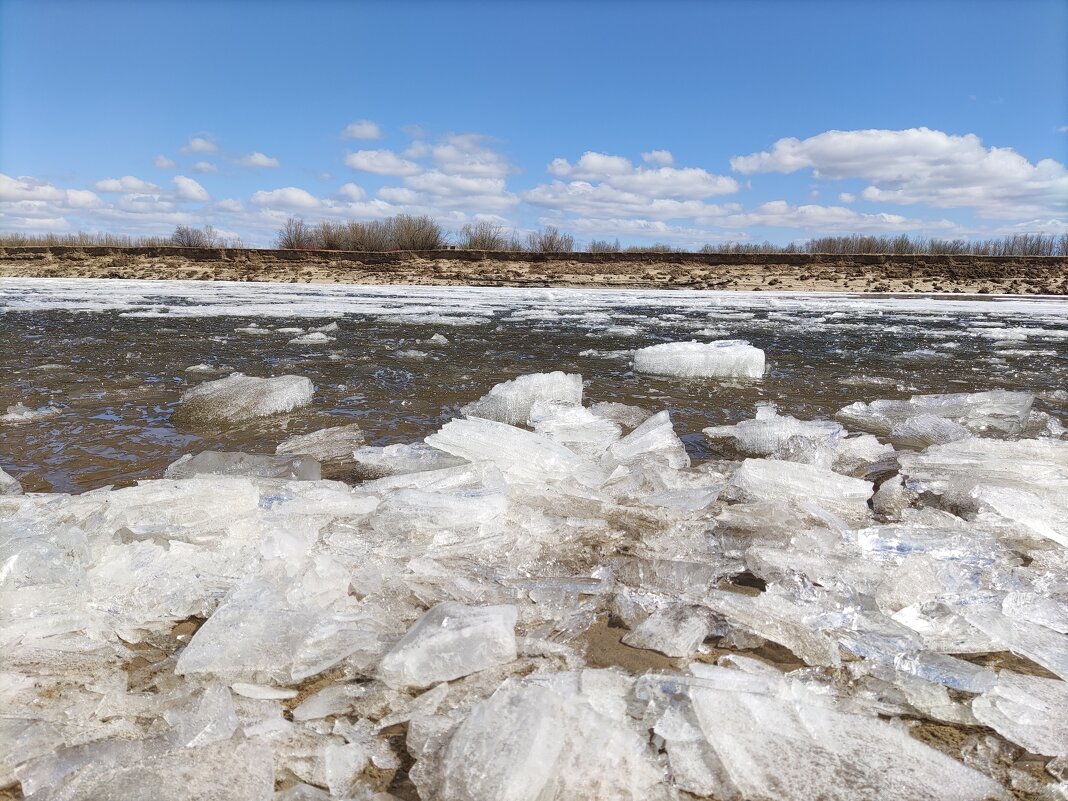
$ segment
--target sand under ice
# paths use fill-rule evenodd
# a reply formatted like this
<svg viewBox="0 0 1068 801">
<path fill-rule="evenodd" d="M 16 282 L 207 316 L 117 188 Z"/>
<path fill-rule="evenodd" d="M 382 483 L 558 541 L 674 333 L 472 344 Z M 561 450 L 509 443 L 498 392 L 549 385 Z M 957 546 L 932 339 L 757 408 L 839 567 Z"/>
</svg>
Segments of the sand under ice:
<svg viewBox="0 0 1068 801">
<path fill-rule="evenodd" d="M 667 410 L 581 403 L 581 377 L 559 373 L 520 377 L 489 394 L 480 414 L 451 420 L 421 443 L 373 448 L 353 426 L 292 439 L 277 454 L 200 454 L 211 470 L 174 469 L 169 477 L 78 494 L 0 494 L 0 781 L 35 799 L 160 798 L 388 799 L 404 790 L 442 801 L 728 798 L 951 800 L 1006 798 L 1009 791 L 1052 798 L 1068 789 L 1057 773 L 1068 742 L 1068 440 L 1027 436 L 1027 398 L 873 401 L 851 416 L 876 432 L 858 436 L 850 421 L 801 420 L 762 406 L 754 419 L 706 431 L 715 441 L 733 443 L 739 458 L 692 461 Z M 229 378 L 196 394 L 212 419 L 311 399 L 309 386 Z M 288 474 L 300 459 L 337 459 L 376 476 L 353 484 Z M 948 441 L 915 424 L 903 451 L 887 443 L 896 424 L 925 415 L 959 424 L 968 435 Z M 929 736 L 949 725 L 956 737 Z"/>
</svg>

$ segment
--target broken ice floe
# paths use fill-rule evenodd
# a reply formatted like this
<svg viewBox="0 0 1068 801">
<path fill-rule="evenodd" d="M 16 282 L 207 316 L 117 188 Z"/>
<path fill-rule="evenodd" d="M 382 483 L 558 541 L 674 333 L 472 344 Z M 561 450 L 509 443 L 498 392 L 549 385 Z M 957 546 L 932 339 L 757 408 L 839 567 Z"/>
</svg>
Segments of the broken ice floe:
<svg viewBox="0 0 1068 801">
<path fill-rule="evenodd" d="M 697 341 L 666 343 L 640 349 L 634 353 L 634 368 L 639 372 L 659 375 L 692 378 L 711 377 L 757 379 L 763 376 L 765 368 L 765 356 L 763 351 L 742 340 L 720 340 L 709 343 L 701 343 Z"/>
<path fill-rule="evenodd" d="M 579 406 L 582 400 L 582 380 L 580 375 L 557 372 L 524 375 L 496 385 L 482 398 L 463 407 L 461 411 L 465 416 L 483 418 L 513 425 L 527 422 L 532 405 L 538 401 Z"/>
<path fill-rule="evenodd" d="M 286 375 L 269 378 L 250 377 L 239 373 L 234 373 L 225 378 L 201 383 L 182 394 L 176 416 L 179 422 L 194 424 L 213 424 L 235 422 L 287 412 L 310 403 L 314 392 L 313 382 L 302 376 Z"/>
<path fill-rule="evenodd" d="M 285 440 L 274 455 L 206 452 L 176 462 L 168 478 L 81 494 L 0 494 L 0 645 L 6 660 L 0 679 L 0 778 L 39 798 L 127 797 L 151 781 L 164 799 L 186 791 L 219 798 L 267 797 L 324 799 L 369 797 L 410 781 L 423 797 L 448 799 L 603 797 L 670 800 L 683 795 L 730 798 L 984 799 L 1004 796 L 1001 774 L 957 747 L 932 748 L 909 730 L 927 725 L 988 728 L 989 748 L 1039 761 L 1065 756 L 1068 656 L 1068 442 L 1013 438 L 984 399 L 964 398 L 906 415 L 877 436 L 849 434 L 839 422 L 802 420 L 759 406 L 755 419 L 707 429 L 708 437 L 730 441 L 741 460 L 692 461 L 668 412 L 609 403 L 582 406 L 582 377 L 553 373 L 506 382 L 477 402 L 484 413 L 451 420 L 421 443 L 366 447 L 358 426 L 325 429 Z M 351 486 L 306 472 L 318 458 L 370 479 Z M 968 433 L 949 442 L 947 421 Z M 266 403 L 259 382 L 242 389 Z"/>
</svg>

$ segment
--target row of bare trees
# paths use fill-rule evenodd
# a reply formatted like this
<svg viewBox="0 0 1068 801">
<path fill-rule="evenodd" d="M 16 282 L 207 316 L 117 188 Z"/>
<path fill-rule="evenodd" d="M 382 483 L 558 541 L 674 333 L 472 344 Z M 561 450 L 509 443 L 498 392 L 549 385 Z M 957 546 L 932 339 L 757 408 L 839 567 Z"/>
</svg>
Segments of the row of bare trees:
<svg viewBox="0 0 1068 801">
<path fill-rule="evenodd" d="M 469 224 L 449 236 L 431 217 L 401 215 L 371 222 L 321 222 L 313 226 L 298 218 L 289 218 L 277 236 L 277 246 L 285 249 L 377 252 L 437 250 L 447 246 L 480 251 L 575 252 L 575 237 L 549 225 L 522 237 L 496 223 L 485 221 Z M 821 237 L 786 245 L 749 242 L 727 242 L 705 245 L 696 252 L 718 254 L 769 254 L 814 253 L 838 255 L 884 254 L 906 255 L 1068 256 L 1068 234 L 1051 235 L 1026 233 L 975 241 L 919 237 L 854 235 Z M 152 236 L 135 237 L 104 233 L 38 234 L 0 233 L 0 246 L 153 247 L 168 245 L 199 248 L 242 247 L 240 239 L 221 237 L 211 225 L 199 228 L 179 224 L 170 237 Z M 618 240 L 592 240 L 585 249 L 591 253 L 685 253 L 694 251 L 664 243 L 623 247 Z"/>
</svg>

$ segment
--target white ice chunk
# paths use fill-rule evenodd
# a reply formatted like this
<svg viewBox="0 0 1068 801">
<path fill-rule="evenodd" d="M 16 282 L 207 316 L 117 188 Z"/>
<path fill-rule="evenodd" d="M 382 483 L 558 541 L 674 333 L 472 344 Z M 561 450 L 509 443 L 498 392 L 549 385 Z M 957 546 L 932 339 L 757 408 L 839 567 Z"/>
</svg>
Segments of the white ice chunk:
<svg viewBox="0 0 1068 801">
<path fill-rule="evenodd" d="M 756 417 L 731 426 L 717 426 L 704 429 L 704 434 L 710 439 L 733 438 L 735 448 L 744 455 L 761 457 L 780 456 L 784 449 L 798 439 L 805 440 L 816 449 L 826 451 L 825 466 L 829 466 L 830 454 L 839 438 L 844 435 L 842 425 L 831 421 L 802 421 L 788 415 L 779 415 L 773 405 L 762 405 L 757 408 Z"/>
<path fill-rule="evenodd" d="M 906 422 L 909 418 L 922 415 L 937 417 L 956 422 L 969 431 L 976 433 L 1018 434 L 1026 424 L 1034 398 L 1031 393 L 998 390 L 986 392 L 912 396 L 909 400 L 877 400 L 868 404 L 857 402 L 838 411 L 837 417 L 851 427 L 888 437 L 895 426 Z"/>
<path fill-rule="evenodd" d="M 532 405 L 528 422 L 533 426 L 536 432 L 567 446 L 578 453 L 592 457 L 597 457 L 622 436 L 619 424 L 595 415 L 591 411 L 580 406 L 566 405 L 537 401 Z"/>
<path fill-rule="evenodd" d="M 191 478 L 198 475 L 224 475 L 318 481 L 321 477 L 320 465 L 315 459 L 307 456 L 277 456 L 231 452 L 204 451 L 195 455 L 186 454 L 167 467 L 164 473 L 165 478 L 178 480 Z"/>
<path fill-rule="evenodd" d="M 310 404 L 315 389 L 308 378 L 294 375 L 285 375 L 269 378 L 250 377 L 239 373 L 234 373 L 227 377 L 202 383 L 182 394 L 176 416 L 177 421 L 194 424 L 207 423 L 234 422 L 286 412 Z"/>
<path fill-rule="evenodd" d="M 290 339 L 288 344 L 294 345 L 322 345 L 335 340 L 335 338 L 329 336 L 325 333 L 321 332 L 310 332 Z"/>
<path fill-rule="evenodd" d="M 26 406 L 21 403 L 16 404 L 8 407 L 6 413 L 0 416 L 0 422 L 12 424 L 27 423 L 35 420 L 54 416 L 59 414 L 61 410 L 59 408 L 49 405 L 35 409 Z"/>
<path fill-rule="evenodd" d="M 690 466 L 690 459 L 683 443 L 675 433 L 671 422 L 669 413 L 665 410 L 650 417 L 627 435 L 610 446 L 607 454 L 619 464 L 626 465 L 648 461 L 665 463 L 669 468 L 676 469 Z"/>
<path fill-rule="evenodd" d="M 653 694 L 663 693 L 671 700 L 677 724 L 656 727 L 666 735 L 668 758 L 674 767 L 678 750 L 687 761 L 694 794 L 726 798 L 781 799 L 785 801 L 852 801 L 860 797 L 892 801 L 978 801 L 1003 795 L 1000 787 L 992 780 L 911 737 L 906 729 L 871 716 L 845 713 L 770 672 L 749 673 L 708 665 L 693 665 L 697 677 L 691 680 L 655 674 L 644 679 Z M 679 704 L 681 690 L 688 686 L 689 708 Z"/>
<path fill-rule="evenodd" d="M 522 375 L 515 379 L 497 384 L 482 398 L 462 407 L 461 412 L 464 416 L 483 418 L 513 425 L 525 423 L 529 417 L 531 406 L 537 401 L 550 402 L 580 406 L 582 401 L 582 377 L 578 374 L 566 374 L 560 371 Z"/>
<path fill-rule="evenodd" d="M 425 440 L 426 444 L 473 462 L 486 461 L 493 462 L 503 471 L 518 477 L 538 482 L 573 479 L 587 486 L 600 485 L 604 480 L 603 471 L 596 465 L 578 455 L 573 451 L 545 436 L 499 422 L 478 418 L 452 420 Z"/>
<path fill-rule="evenodd" d="M 407 474 L 444 469 L 465 464 L 465 459 L 419 442 L 408 445 L 401 443 L 385 446 L 362 446 L 355 450 L 354 459 L 360 473 L 370 477 Z"/>
<path fill-rule="evenodd" d="M 720 340 L 715 342 L 705 343 L 695 341 L 658 344 L 637 350 L 634 355 L 634 369 L 639 372 L 658 375 L 692 378 L 714 377 L 759 379 L 763 376 L 765 368 L 765 355 L 763 351 L 742 340 Z"/>
<path fill-rule="evenodd" d="M 356 449 L 364 443 L 365 436 L 357 423 L 316 430 L 307 434 L 291 436 L 277 446 L 275 453 L 281 455 L 304 455 L 312 457 L 322 463 L 337 465 L 351 463 Z"/>
<path fill-rule="evenodd" d="M 930 414 L 922 414 L 906 418 L 892 427 L 889 437 L 894 447 L 921 450 L 933 444 L 943 444 L 967 438 L 972 435 L 967 429 L 953 420 Z"/>
<path fill-rule="evenodd" d="M 1055 757 L 1068 755 L 1068 682 L 1024 675 L 1004 670 L 999 673 L 994 687 L 973 700 L 972 709 L 977 719 L 1011 741 L 1034 753 Z"/>
<path fill-rule="evenodd" d="M 815 466 L 763 459 L 746 459 L 729 480 L 728 489 L 738 500 L 747 501 L 765 500 L 791 504 L 798 508 L 807 508 L 811 503 L 831 513 L 855 519 L 864 519 L 868 513 L 867 503 L 873 492 L 873 483 L 841 475 Z"/>
<path fill-rule="evenodd" d="M 670 657 L 688 657 L 694 653 L 709 634 L 711 629 L 709 616 L 707 610 L 683 605 L 673 605 L 657 611 L 622 638 L 622 642 L 631 647 L 656 651 Z"/>
<path fill-rule="evenodd" d="M 517 655 L 515 632 L 517 609 L 513 605 L 469 606 L 454 602 L 443 602 L 434 607 L 420 618 L 405 635 L 383 658 L 378 669 L 378 676 L 391 687 L 424 687 L 458 678 L 498 665 L 513 661 Z"/>
<path fill-rule="evenodd" d="M 419 786 L 442 801 L 547 801 L 551 799 L 612 799 L 616 801 L 642 801 L 663 797 L 658 793 L 664 777 L 646 745 L 645 739 L 627 721 L 624 705 L 608 691 L 584 693 L 576 685 L 594 683 L 597 675 L 609 671 L 582 671 L 579 683 L 566 674 L 547 684 L 506 682 L 488 699 L 476 705 L 452 735 L 440 758 L 438 781 Z"/>
<path fill-rule="evenodd" d="M 22 494 L 23 490 L 20 483 L 12 476 L 0 468 L 0 496 L 5 495 L 17 495 Z"/>
</svg>

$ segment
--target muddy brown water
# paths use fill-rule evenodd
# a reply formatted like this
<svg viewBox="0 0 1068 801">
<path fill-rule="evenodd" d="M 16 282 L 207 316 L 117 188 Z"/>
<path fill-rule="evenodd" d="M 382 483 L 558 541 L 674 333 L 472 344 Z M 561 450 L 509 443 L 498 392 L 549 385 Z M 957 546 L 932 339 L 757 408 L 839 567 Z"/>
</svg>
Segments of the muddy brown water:
<svg viewBox="0 0 1068 801">
<path fill-rule="evenodd" d="M 195 282 L 53 281 L 46 279 L 0 280 L 0 414 L 9 406 L 52 407 L 55 413 L 23 422 L 0 422 L 0 465 L 31 491 L 77 492 L 160 477 L 167 465 L 183 454 L 211 449 L 269 453 L 286 437 L 333 425 L 358 422 L 371 445 L 421 440 L 501 381 L 526 373 L 559 370 L 583 374 L 586 402 L 613 401 L 669 411 L 694 460 L 727 456 L 709 446 L 700 429 L 749 417 L 759 402 L 774 402 L 782 412 L 809 419 L 829 417 L 852 401 L 907 397 L 912 394 L 1023 388 L 1036 393 L 1035 409 L 1068 423 L 1068 302 L 1054 300 L 885 298 L 742 293 L 383 287 L 296 287 L 264 284 L 186 286 Z M 233 371 L 259 376 L 294 374 L 310 377 L 316 388 L 314 402 L 304 409 L 234 427 L 188 431 L 174 424 L 174 413 L 182 393 L 199 382 L 225 376 Z M 664 341 L 745 339 L 767 352 L 768 370 L 762 381 L 683 380 L 634 373 L 630 351 Z M 325 345 L 296 345 L 285 328 L 307 329 L 337 322 Z M 270 333 L 254 334 L 235 330 L 252 326 Z M 214 372 L 190 370 L 204 364 Z"/>
</svg>

